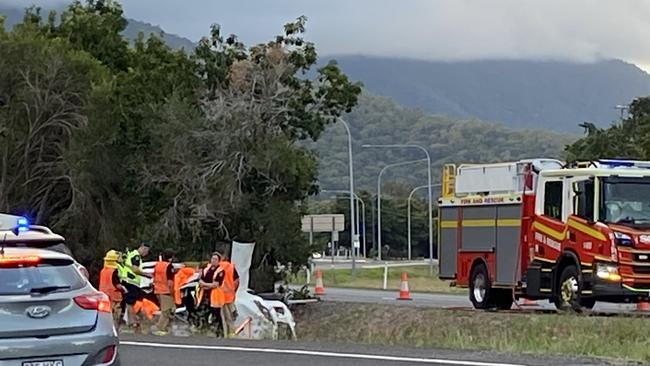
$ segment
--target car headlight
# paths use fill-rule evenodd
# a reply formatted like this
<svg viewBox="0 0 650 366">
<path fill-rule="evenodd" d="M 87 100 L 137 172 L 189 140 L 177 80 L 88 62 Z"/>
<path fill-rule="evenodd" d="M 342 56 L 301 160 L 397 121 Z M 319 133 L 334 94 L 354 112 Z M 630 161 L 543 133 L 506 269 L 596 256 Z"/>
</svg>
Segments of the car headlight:
<svg viewBox="0 0 650 366">
<path fill-rule="evenodd" d="M 613 265 L 598 263 L 596 266 L 596 274 L 598 278 L 614 282 L 618 282 L 622 279 L 618 271 L 618 266 Z"/>
<path fill-rule="evenodd" d="M 631 246 L 633 245 L 633 241 L 631 236 L 627 234 L 615 231 L 613 234 L 614 234 L 615 241 L 617 245 L 626 246 Z"/>
</svg>

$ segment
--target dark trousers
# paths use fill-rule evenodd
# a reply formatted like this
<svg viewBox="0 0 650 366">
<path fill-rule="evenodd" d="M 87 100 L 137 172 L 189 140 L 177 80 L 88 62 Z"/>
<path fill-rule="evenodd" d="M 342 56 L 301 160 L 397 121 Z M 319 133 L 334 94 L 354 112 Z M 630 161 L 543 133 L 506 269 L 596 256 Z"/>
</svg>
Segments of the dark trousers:
<svg viewBox="0 0 650 366">
<path fill-rule="evenodd" d="M 210 306 L 210 300 L 206 296 L 195 310 L 190 316 L 192 325 L 200 329 L 206 329 L 212 326 L 218 336 L 224 336 L 224 331 L 223 320 L 221 314 L 221 308 L 215 308 Z M 213 318 L 210 323 L 209 318 Z"/>
</svg>

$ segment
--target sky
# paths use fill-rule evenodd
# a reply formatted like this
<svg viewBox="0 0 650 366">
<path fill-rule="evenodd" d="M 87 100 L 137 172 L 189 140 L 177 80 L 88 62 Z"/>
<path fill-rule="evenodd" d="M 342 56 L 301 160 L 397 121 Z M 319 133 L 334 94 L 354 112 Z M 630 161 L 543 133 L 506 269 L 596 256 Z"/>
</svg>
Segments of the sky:
<svg viewBox="0 0 650 366">
<path fill-rule="evenodd" d="M 280 32 L 283 24 L 301 15 L 308 17 L 306 38 L 316 43 L 319 52 L 326 55 L 347 54 L 390 56 L 442 61 L 489 59 L 565 60 L 580 62 L 616 58 L 637 64 L 646 70 L 650 70 L 650 43 L 646 40 L 650 32 L 650 0 L 375 0 L 121 0 L 128 17 L 159 25 L 166 31 L 196 40 L 208 34 L 210 24 L 218 22 L 226 33 L 234 33 L 247 43 L 264 42 Z M 0 0 L 1 3 L 25 4 L 27 0 Z M 40 4 L 56 3 L 62 0 L 32 0 Z"/>
</svg>

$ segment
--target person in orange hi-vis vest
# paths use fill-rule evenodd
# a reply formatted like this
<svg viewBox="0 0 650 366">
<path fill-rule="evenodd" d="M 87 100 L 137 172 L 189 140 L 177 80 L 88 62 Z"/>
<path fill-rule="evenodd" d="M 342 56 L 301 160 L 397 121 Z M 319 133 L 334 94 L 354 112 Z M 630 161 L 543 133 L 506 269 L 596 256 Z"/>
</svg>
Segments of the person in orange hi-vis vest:
<svg viewBox="0 0 650 366">
<path fill-rule="evenodd" d="M 156 330 L 152 334 L 159 336 L 163 336 L 168 334 L 168 328 L 174 315 L 175 309 L 175 302 L 172 296 L 174 292 L 174 267 L 172 263 L 174 253 L 168 249 L 161 254 L 161 260 L 156 263 L 154 268 L 153 279 L 154 293 L 157 297 L 160 305 L 160 318 L 155 326 Z"/>
<path fill-rule="evenodd" d="M 176 272 L 174 276 L 173 289 L 175 306 L 179 307 L 186 306 L 183 301 L 181 290 L 181 288 L 196 272 L 195 268 L 187 267 L 183 267 Z"/>
<path fill-rule="evenodd" d="M 117 269 L 117 262 L 119 259 L 119 254 L 114 250 L 109 250 L 104 257 L 104 265 L 100 273 L 99 280 L 99 290 L 109 297 L 111 304 L 113 319 L 116 329 L 119 329 L 121 322 L 121 316 L 123 312 L 123 296 L 122 294 L 124 290 L 121 284 Z"/>
<path fill-rule="evenodd" d="M 236 317 L 237 311 L 235 305 L 236 293 L 239 286 L 239 275 L 234 266 L 230 261 L 223 256 L 221 258 L 219 265 L 222 270 L 223 276 L 221 284 L 221 287 L 224 294 L 224 304 L 221 309 L 221 314 L 223 321 L 223 326 L 224 336 L 227 337 L 233 336 L 233 334 L 235 327 L 234 321 Z"/>
<path fill-rule="evenodd" d="M 214 252 L 211 256 L 210 263 L 203 269 L 199 283 L 200 290 L 197 299 L 197 313 L 200 314 L 212 315 L 214 319 L 215 329 L 218 336 L 224 330 L 223 321 L 221 314 L 221 309 L 225 303 L 224 293 L 222 287 L 224 276 L 223 269 L 219 266 L 222 255 L 218 252 Z"/>
</svg>

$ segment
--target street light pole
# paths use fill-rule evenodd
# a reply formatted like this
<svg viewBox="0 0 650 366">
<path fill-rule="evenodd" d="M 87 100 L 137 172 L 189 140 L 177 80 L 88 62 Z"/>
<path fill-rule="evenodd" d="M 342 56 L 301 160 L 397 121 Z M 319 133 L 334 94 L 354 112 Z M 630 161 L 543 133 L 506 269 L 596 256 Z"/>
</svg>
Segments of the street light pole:
<svg viewBox="0 0 650 366">
<path fill-rule="evenodd" d="M 377 225 L 378 229 L 377 236 L 378 260 L 381 261 L 381 252 L 382 246 L 381 237 L 382 231 L 381 227 L 382 223 L 381 216 L 381 178 L 383 174 L 388 168 L 406 165 L 412 164 L 424 161 L 427 159 L 418 159 L 420 160 L 415 160 L 390 164 L 383 167 L 380 171 L 378 175 L 377 186 Z"/>
<path fill-rule="evenodd" d="M 412 255 L 411 232 L 411 202 L 413 194 L 418 190 L 429 187 L 428 185 L 423 185 L 414 188 L 410 193 L 407 202 L 407 235 L 408 257 L 408 261 L 412 260 Z M 437 187 L 441 186 L 441 184 L 435 184 L 431 187 Z"/>
<path fill-rule="evenodd" d="M 341 118 L 337 118 L 342 124 L 344 126 L 348 136 L 348 149 L 349 171 L 349 190 L 350 198 L 349 196 L 350 210 L 350 242 L 351 248 L 352 270 L 352 277 L 354 278 L 356 275 L 356 266 L 354 246 L 355 246 L 355 240 L 357 235 L 355 226 L 353 222 L 353 217 L 355 216 L 354 201 L 354 187 L 353 164 L 352 142 L 352 138 L 350 129 L 348 124 Z"/>
<path fill-rule="evenodd" d="M 428 150 L 423 147 L 419 145 L 411 144 L 389 144 L 385 145 L 363 145 L 364 148 L 411 148 L 418 149 L 425 153 L 427 162 L 428 194 L 429 207 L 428 208 L 428 216 L 429 220 L 428 224 L 429 230 L 429 261 L 430 273 L 433 273 L 433 227 L 432 223 L 433 219 L 432 214 L 432 190 L 431 183 L 432 185 L 431 174 L 431 159 Z"/>
</svg>

